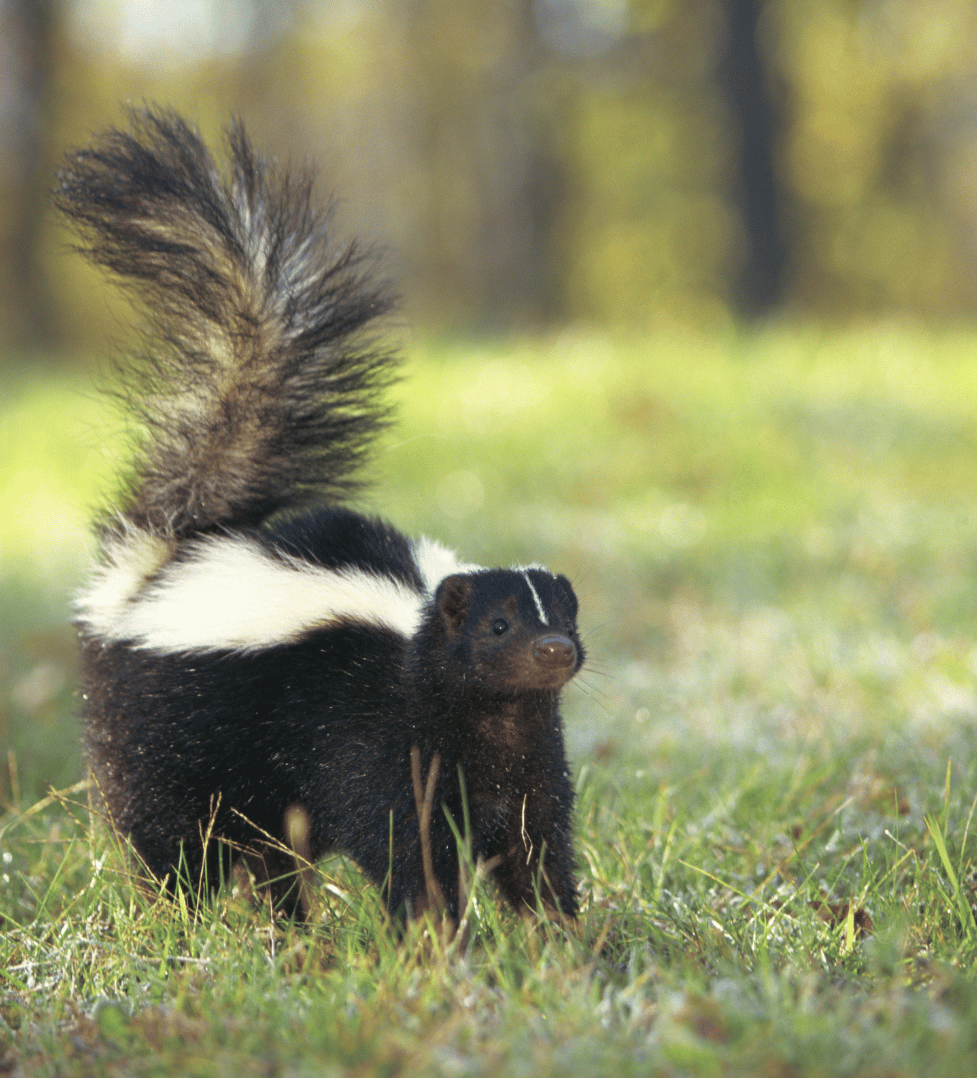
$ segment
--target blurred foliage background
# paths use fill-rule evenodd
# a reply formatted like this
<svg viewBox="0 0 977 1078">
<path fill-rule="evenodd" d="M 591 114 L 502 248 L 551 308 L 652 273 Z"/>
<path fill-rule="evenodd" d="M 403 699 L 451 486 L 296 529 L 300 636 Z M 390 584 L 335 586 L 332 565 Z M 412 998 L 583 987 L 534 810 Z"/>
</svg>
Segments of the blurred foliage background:
<svg viewBox="0 0 977 1078">
<path fill-rule="evenodd" d="M 486 564 L 537 558 L 571 572 L 595 632 L 592 653 L 631 700 L 608 711 L 635 714 L 649 708 L 646 669 L 692 608 L 736 621 L 741 603 L 792 605 L 812 578 L 828 604 L 836 588 L 889 596 L 888 572 L 912 595 L 926 573 L 900 550 L 926 548 L 961 596 L 959 619 L 972 629 L 970 515 L 957 529 L 938 514 L 972 502 L 975 426 L 971 330 L 977 299 L 977 4 L 963 0 L 0 0 L 0 803 L 5 746 L 20 761 L 22 790 L 71 779 L 80 769 L 70 695 L 76 680 L 67 600 L 88 550 L 90 506 L 102 503 L 126 439 L 92 388 L 91 361 L 124 344 L 131 318 L 125 298 L 75 254 L 49 203 L 62 153 L 147 99 L 174 105 L 215 141 L 232 113 L 245 117 L 256 143 L 286 161 L 317 163 L 322 196 L 337 195 L 336 230 L 380 245 L 414 337 L 401 432 L 380 455 L 380 510 L 410 533 L 435 534 Z M 893 504 L 913 527 L 937 521 L 919 542 L 894 525 L 879 534 L 878 580 L 860 587 L 863 537 Z M 919 634 L 938 616 L 914 598 L 909 628 Z"/>
<path fill-rule="evenodd" d="M 410 323 L 426 331 L 461 334 L 522 331 L 569 323 L 654 329 L 679 325 L 710 329 L 771 313 L 842 319 L 878 313 L 961 319 L 977 312 L 977 7 L 967 0 L 437 0 L 0 0 L 0 345 L 85 352 L 118 335 L 120 300 L 73 256 L 46 200 L 63 149 L 123 115 L 122 104 L 156 99 L 181 109 L 212 139 L 232 112 L 247 118 L 256 141 L 284 159 L 318 161 L 324 191 L 340 194 L 339 227 L 383 244 Z"/>
</svg>

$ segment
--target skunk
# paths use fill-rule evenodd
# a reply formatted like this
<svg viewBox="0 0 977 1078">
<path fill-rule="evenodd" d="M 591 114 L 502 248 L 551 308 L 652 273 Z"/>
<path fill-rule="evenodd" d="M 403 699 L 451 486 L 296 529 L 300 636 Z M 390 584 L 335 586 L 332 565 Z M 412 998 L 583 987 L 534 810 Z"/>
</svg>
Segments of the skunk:
<svg viewBox="0 0 977 1078">
<path fill-rule="evenodd" d="M 381 394 L 396 372 L 396 359 L 368 331 L 392 305 L 371 260 L 354 245 L 335 250 L 312 199 L 312 174 L 294 175 L 256 156 L 240 122 L 228 127 L 225 177 L 195 130 L 175 113 L 153 106 L 131 111 L 129 129 L 110 128 L 66 158 L 55 199 L 91 261 L 117 275 L 139 301 L 146 320 L 143 355 L 123 366 L 120 393 L 142 434 L 121 498 L 96 521 L 100 556 L 75 610 L 82 648 L 84 748 L 107 815 L 158 879 L 216 885 L 241 853 L 260 865 L 276 905 L 298 915 L 294 866 L 287 853 L 287 813 L 296 805 L 304 814 L 312 858 L 334 849 L 351 857 L 380 889 L 394 916 L 415 916 L 429 904 L 422 835 L 412 779 L 412 749 L 425 775 L 436 774 L 428 836 L 428 865 L 450 914 L 459 915 L 459 850 L 452 824 L 466 834 L 471 856 L 490 864 L 500 895 L 519 911 L 543 906 L 572 918 L 578 910 L 571 832 L 573 800 L 559 708 L 559 691 L 583 664 L 570 581 L 537 565 L 492 570 L 465 563 L 434 540 L 408 538 L 387 523 L 349 508 L 365 455 L 389 419 Z"/>
</svg>

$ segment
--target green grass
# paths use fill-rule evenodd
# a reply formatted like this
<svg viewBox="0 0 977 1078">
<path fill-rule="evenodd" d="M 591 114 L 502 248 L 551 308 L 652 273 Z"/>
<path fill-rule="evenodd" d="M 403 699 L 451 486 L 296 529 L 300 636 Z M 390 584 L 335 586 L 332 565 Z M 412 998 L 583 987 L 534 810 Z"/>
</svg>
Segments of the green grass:
<svg viewBox="0 0 977 1078">
<path fill-rule="evenodd" d="M 0 407 L 0 878 L 0 1072 L 22 1075 L 756 1075 L 962 1075 L 977 1072 L 977 854 L 977 336 L 889 326 L 839 334 L 787 327 L 742 337 L 617 340 L 575 332 L 528 344 L 417 348 L 401 390 L 401 424 L 382 445 L 369 504 L 409 531 L 433 534 L 488 564 L 537 559 L 570 574 L 579 592 L 589 666 L 566 694 L 567 732 L 579 790 L 578 840 L 583 906 L 580 938 L 513 918 L 482 885 L 465 946 L 418 929 L 398 943 L 389 933 L 374 892 L 341 858 L 320 864 L 314 926 L 274 923 L 239 878 L 196 913 L 138 889 L 105 828 L 91 827 L 83 790 L 31 810 L 47 792 L 83 778 L 71 701 L 76 669 L 66 598 L 83 571 L 87 510 L 108 489 L 122 440 L 102 436 L 111 421 L 82 378 L 54 372 L 7 380 Z"/>
</svg>

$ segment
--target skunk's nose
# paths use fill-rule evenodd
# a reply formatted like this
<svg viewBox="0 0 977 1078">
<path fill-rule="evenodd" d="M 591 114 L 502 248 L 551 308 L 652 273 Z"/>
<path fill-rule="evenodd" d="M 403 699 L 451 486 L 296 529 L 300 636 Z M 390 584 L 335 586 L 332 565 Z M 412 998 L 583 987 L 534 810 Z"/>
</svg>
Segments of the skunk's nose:
<svg viewBox="0 0 977 1078">
<path fill-rule="evenodd" d="M 556 635 L 542 637 L 535 642 L 534 649 L 534 656 L 538 665 L 546 669 L 559 670 L 571 668 L 576 663 L 577 655 L 577 649 L 573 642 L 565 637 Z"/>
</svg>

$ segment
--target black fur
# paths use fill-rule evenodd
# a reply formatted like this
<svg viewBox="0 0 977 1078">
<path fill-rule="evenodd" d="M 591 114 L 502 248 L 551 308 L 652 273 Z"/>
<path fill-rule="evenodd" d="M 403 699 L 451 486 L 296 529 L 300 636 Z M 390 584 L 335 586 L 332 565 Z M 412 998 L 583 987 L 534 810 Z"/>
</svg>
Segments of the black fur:
<svg viewBox="0 0 977 1078">
<path fill-rule="evenodd" d="M 577 602 L 568 580 L 537 568 L 457 572 L 428 586 L 411 541 L 390 526 L 338 504 L 357 482 L 354 469 L 385 417 L 377 395 L 393 370 L 390 356 L 356 343 L 368 322 L 388 305 L 350 249 L 334 257 L 311 205 L 309 182 L 274 173 L 256 158 L 239 124 L 230 130 L 231 183 L 226 185 L 196 133 L 174 114 L 149 109 L 133 113 L 131 133 L 111 129 L 88 149 L 72 152 L 61 178 L 59 205 L 81 232 L 88 255 L 132 283 L 144 296 L 152 335 L 147 367 L 129 369 L 125 391 L 149 431 L 126 494 L 100 524 L 106 568 L 136 566 L 139 578 L 123 595 L 80 603 L 87 753 L 107 810 L 156 876 L 172 880 L 182 862 L 192 879 L 220 880 L 241 848 L 263 853 L 268 877 L 291 874 L 294 865 L 261 838 L 285 839 L 285 811 L 297 804 L 308 814 L 310 853 L 343 850 L 381 887 L 392 912 L 410 914 L 426 905 L 419 826 L 411 775 L 411 749 L 420 749 L 423 774 L 440 759 L 431 829 L 434 872 L 452 914 L 458 912 L 458 853 L 447 815 L 461 827 L 467 794 L 473 855 L 492 861 L 500 892 L 515 908 L 535 907 L 536 898 L 570 916 L 577 912 L 571 833 L 573 797 L 558 705 L 560 690 L 584 661 L 576 627 Z M 194 562 L 203 534 L 215 543 L 240 539 L 286 571 L 297 565 L 391 581 L 418 602 L 420 626 L 410 635 L 380 626 L 366 613 L 305 625 L 297 638 L 256 648 L 166 649 L 120 634 L 112 620 L 147 600 L 162 575 Z M 276 900 L 294 910 L 296 889 L 286 880 L 271 884 Z"/>
</svg>

